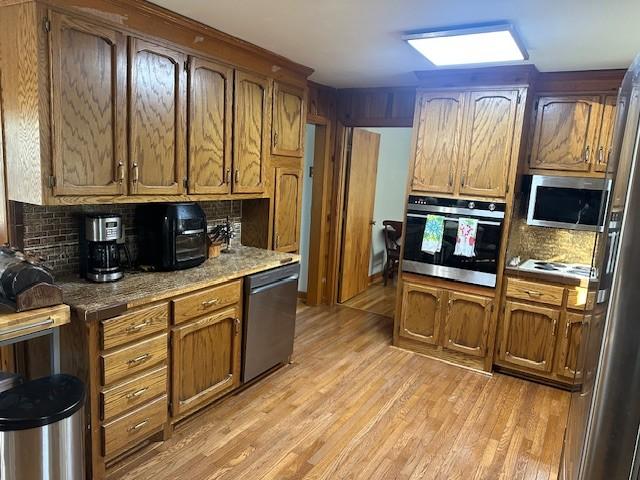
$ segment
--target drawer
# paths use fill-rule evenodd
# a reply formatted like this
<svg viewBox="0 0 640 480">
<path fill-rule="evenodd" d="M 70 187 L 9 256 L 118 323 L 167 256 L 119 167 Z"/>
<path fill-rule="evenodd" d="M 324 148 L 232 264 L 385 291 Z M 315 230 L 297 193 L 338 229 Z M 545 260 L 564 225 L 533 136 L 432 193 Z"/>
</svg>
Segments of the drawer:
<svg viewBox="0 0 640 480">
<path fill-rule="evenodd" d="M 550 285 L 513 278 L 507 278 L 507 297 L 526 300 L 557 306 L 561 306 L 563 302 L 564 292 L 564 287 Z"/>
<path fill-rule="evenodd" d="M 100 325 L 101 348 L 106 349 L 121 345 L 129 342 L 137 340 L 150 334 L 159 332 L 167 328 L 168 322 L 168 305 L 167 303 L 145 308 L 113 318 L 102 321 Z"/>
<path fill-rule="evenodd" d="M 581 287 L 574 287 L 569 289 L 568 288 L 567 305 L 567 309 L 584 310 L 590 311 L 594 308 L 596 293 L 595 291 L 589 292 L 587 288 Z"/>
<path fill-rule="evenodd" d="M 138 373 L 152 366 L 165 361 L 167 357 L 167 334 L 165 333 L 106 353 L 100 353 L 101 361 L 103 386 L 122 379 L 127 376 Z"/>
<path fill-rule="evenodd" d="M 178 324 L 183 322 L 203 315 L 227 306 L 237 303 L 241 300 L 241 279 L 233 282 L 203 290 L 177 298 L 172 301 L 174 322 Z"/>
<path fill-rule="evenodd" d="M 127 448 L 135 446 L 137 442 L 144 439 L 149 435 L 160 430 L 167 421 L 167 395 L 146 404 L 135 410 L 123 416 L 103 425 L 101 428 L 103 445 L 103 455 L 107 456 L 118 453 Z"/>
<path fill-rule="evenodd" d="M 100 394 L 101 406 L 101 419 L 110 419 L 117 416 L 154 398 L 167 393 L 167 367 L 163 366 L 154 370 L 150 371 L 119 384 L 103 389 Z"/>
</svg>

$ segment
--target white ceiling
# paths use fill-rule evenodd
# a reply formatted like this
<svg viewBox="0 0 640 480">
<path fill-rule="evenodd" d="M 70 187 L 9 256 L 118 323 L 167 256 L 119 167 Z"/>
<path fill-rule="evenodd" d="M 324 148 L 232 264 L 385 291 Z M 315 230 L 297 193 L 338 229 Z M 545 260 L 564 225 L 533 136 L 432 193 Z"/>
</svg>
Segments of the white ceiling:
<svg viewBox="0 0 640 480">
<path fill-rule="evenodd" d="M 404 32 L 417 29 L 504 20 L 512 22 L 518 30 L 534 64 L 542 71 L 626 68 L 640 49 L 640 0 L 333 0 L 152 0 L 157 4 L 277 53 L 315 69 L 312 80 L 336 87 L 369 86 L 386 86 L 415 83 L 412 71 L 430 69 L 429 63 L 399 38 Z"/>
</svg>

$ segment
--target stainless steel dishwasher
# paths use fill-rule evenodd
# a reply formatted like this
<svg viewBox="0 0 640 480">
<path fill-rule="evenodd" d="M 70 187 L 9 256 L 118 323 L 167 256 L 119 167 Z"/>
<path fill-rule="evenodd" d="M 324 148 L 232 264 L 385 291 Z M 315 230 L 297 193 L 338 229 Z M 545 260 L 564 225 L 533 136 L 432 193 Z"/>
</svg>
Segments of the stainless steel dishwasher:
<svg viewBox="0 0 640 480">
<path fill-rule="evenodd" d="M 288 362 L 292 354 L 295 329 L 297 294 L 297 289 L 299 274 L 299 264 L 296 263 L 245 277 L 245 286 L 242 381 L 246 382 L 251 380 L 275 366 L 282 363 Z"/>
</svg>

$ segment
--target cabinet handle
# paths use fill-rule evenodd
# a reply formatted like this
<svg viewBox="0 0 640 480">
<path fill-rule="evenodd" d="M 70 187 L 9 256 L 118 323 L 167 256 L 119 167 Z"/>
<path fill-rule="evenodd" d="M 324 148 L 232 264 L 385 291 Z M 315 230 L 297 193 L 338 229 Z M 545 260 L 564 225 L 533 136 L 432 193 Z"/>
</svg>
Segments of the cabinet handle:
<svg viewBox="0 0 640 480">
<path fill-rule="evenodd" d="M 448 185 L 451 187 L 453 184 L 453 173 L 451 170 L 449 173 L 449 181 Z"/>
<path fill-rule="evenodd" d="M 604 147 L 600 146 L 598 152 L 598 164 L 603 164 L 604 162 Z"/>
<path fill-rule="evenodd" d="M 133 164 L 133 183 L 137 183 L 138 181 L 138 164 L 139 163 L 135 162 Z"/>
<path fill-rule="evenodd" d="M 124 164 L 121 160 L 118 164 L 118 180 L 121 185 L 123 183 L 125 174 L 124 169 Z"/>
<path fill-rule="evenodd" d="M 129 333 L 133 333 L 138 331 L 152 323 L 148 320 L 144 322 L 136 325 L 130 325 L 130 326 L 126 328 L 126 332 Z"/>
<path fill-rule="evenodd" d="M 239 335 L 240 329 L 240 320 L 239 318 L 235 318 L 234 320 L 235 334 L 236 336 Z"/>
<path fill-rule="evenodd" d="M 590 157 L 590 146 L 586 146 L 585 148 L 584 155 L 584 161 L 585 163 L 589 163 Z"/>
<path fill-rule="evenodd" d="M 565 333 L 565 338 L 568 339 L 569 332 L 569 328 L 570 324 L 568 320 L 566 320 Z"/>
<path fill-rule="evenodd" d="M 276 132 L 278 131 L 274 132 L 274 137 L 273 142 L 274 146 L 277 146 L 278 144 L 278 132 Z"/>
<path fill-rule="evenodd" d="M 204 301 L 200 304 L 204 307 L 207 307 L 218 304 L 220 301 L 219 297 L 215 299 L 207 300 L 208 301 Z"/>
<path fill-rule="evenodd" d="M 151 354 L 147 353 L 133 359 L 128 360 L 127 363 L 130 366 L 134 365 L 139 364 L 147 360 L 151 357 Z"/>
<path fill-rule="evenodd" d="M 138 397 L 145 393 L 148 389 L 150 387 L 146 387 L 133 392 L 126 395 L 126 398 L 130 400 Z"/>
<path fill-rule="evenodd" d="M 277 249 L 279 246 L 280 241 L 279 243 L 280 238 L 279 234 L 276 234 L 275 241 L 275 248 Z"/>
<path fill-rule="evenodd" d="M 526 293 L 530 296 L 534 296 L 539 297 L 543 295 L 543 293 L 538 291 L 529 290 L 525 290 L 525 294 Z"/>
<path fill-rule="evenodd" d="M 146 418 L 146 419 L 139 423 L 128 428 L 127 431 L 132 432 L 136 431 L 143 427 L 149 422 L 149 418 Z"/>
<path fill-rule="evenodd" d="M 231 182 L 231 169 L 227 169 L 226 171 L 225 180 L 227 184 L 230 184 Z"/>
<path fill-rule="evenodd" d="M 239 183 L 239 169 L 235 169 L 234 178 L 236 184 Z"/>
<path fill-rule="evenodd" d="M 552 332 L 552 336 L 554 336 L 556 335 L 557 319 L 553 319 Z"/>
</svg>

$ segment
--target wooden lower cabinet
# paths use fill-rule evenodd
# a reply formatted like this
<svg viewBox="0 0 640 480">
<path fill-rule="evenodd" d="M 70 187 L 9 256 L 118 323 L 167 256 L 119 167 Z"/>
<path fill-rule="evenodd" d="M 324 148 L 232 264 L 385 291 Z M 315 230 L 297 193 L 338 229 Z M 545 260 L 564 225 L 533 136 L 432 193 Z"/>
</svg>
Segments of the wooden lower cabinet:
<svg viewBox="0 0 640 480">
<path fill-rule="evenodd" d="M 440 334 L 442 290 L 426 286 L 404 282 L 402 297 L 402 309 L 400 317 L 399 336 L 432 345 L 438 344 Z"/>
<path fill-rule="evenodd" d="M 490 298 L 458 292 L 448 292 L 448 303 L 444 323 L 444 335 L 443 346 L 447 349 L 479 357 L 485 357 L 487 350 L 487 343 L 493 303 Z"/>
<path fill-rule="evenodd" d="M 578 367 L 578 355 L 582 338 L 586 338 L 585 331 L 585 315 L 577 313 L 565 312 L 562 321 L 562 332 L 559 336 L 558 341 L 558 352 L 556 364 L 556 374 L 572 381 L 582 379 L 582 372 Z"/>
<path fill-rule="evenodd" d="M 240 382 L 241 354 L 241 325 L 239 307 L 232 307 L 210 315 L 205 316 L 173 328 L 171 335 L 172 363 L 172 416 L 177 417 L 217 398 L 238 386 Z"/>
</svg>

